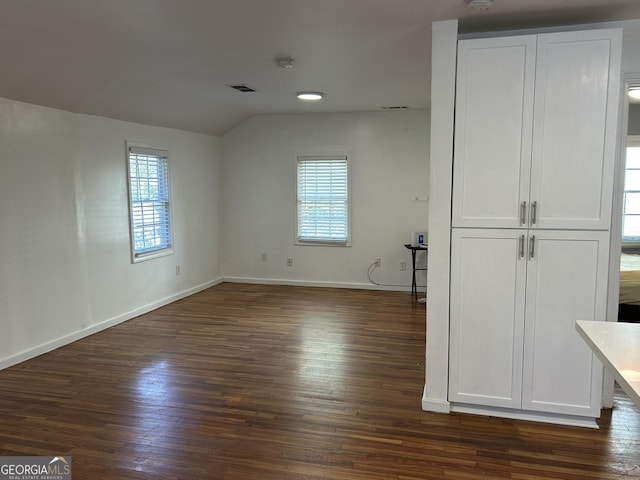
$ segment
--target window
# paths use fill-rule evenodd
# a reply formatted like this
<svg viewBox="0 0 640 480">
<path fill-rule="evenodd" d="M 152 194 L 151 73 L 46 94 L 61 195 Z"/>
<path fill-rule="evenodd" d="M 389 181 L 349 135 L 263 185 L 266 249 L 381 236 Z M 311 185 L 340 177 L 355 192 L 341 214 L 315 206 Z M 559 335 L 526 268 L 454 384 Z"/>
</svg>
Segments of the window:
<svg viewBox="0 0 640 480">
<path fill-rule="evenodd" d="M 629 136 L 627 142 L 625 172 L 625 181 L 623 203 L 623 242 L 630 243 L 640 243 L 640 136 Z"/>
<path fill-rule="evenodd" d="M 304 243 L 338 245 L 349 245 L 349 210 L 348 187 L 348 167 L 347 156 L 299 156 L 297 160 L 297 243 Z"/>
<path fill-rule="evenodd" d="M 170 199 L 169 188 L 168 155 L 167 151 L 128 145 L 129 204 L 130 212 L 132 257 L 134 262 L 162 255 L 173 253 L 170 223 Z"/>
</svg>

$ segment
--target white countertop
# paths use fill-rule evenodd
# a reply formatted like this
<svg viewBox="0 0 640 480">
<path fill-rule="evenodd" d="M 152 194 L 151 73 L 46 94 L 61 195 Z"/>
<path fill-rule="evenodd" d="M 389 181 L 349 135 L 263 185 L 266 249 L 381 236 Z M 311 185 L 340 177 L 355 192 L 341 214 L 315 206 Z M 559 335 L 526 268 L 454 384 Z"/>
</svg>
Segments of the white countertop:
<svg viewBox="0 0 640 480">
<path fill-rule="evenodd" d="M 633 323 L 590 321 L 576 321 L 576 329 L 601 362 L 613 375 L 620 386 L 629 396 L 636 406 L 640 409 L 640 324 Z"/>
</svg>

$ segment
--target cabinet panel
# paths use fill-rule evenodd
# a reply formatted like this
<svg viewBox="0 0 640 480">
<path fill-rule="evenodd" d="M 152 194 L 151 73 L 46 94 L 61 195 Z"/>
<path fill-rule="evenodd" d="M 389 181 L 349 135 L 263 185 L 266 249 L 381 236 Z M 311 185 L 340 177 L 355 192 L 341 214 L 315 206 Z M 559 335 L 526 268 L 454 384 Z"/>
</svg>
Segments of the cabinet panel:
<svg viewBox="0 0 640 480">
<path fill-rule="evenodd" d="M 454 154 L 453 227 L 495 227 L 516 228 L 520 226 L 520 203 L 528 198 L 530 168 L 535 56 L 535 36 L 459 41 Z"/>
<path fill-rule="evenodd" d="M 586 31 L 539 35 L 537 46 L 532 165 L 530 201 L 537 202 L 536 228 L 584 229 L 609 229 L 612 197 L 619 76 L 619 56 L 612 52 L 618 51 L 619 36 L 608 30 Z"/>
<path fill-rule="evenodd" d="M 544 231 L 530 230 L 530 235 L 535 236 L 533 255 L 527 262 L 527 280 L 523 385 L 523 409 L 590 416 L 599 416 L 602 368 L 575 330 L 575 320 L 601 320 L 606 318 L 606 298 L 608 258 L 608 232 Z"/>
<path fill-rule="evenodd" d="M 523 335 L 524 303 L 525 259 L 521 257 L 523 234 L 517 230 L 454 229 L 452 233 L 450 384 L 450 397 L 452 401 L 503 407 L 521 407 L 522 339 Z"/>
</svg>

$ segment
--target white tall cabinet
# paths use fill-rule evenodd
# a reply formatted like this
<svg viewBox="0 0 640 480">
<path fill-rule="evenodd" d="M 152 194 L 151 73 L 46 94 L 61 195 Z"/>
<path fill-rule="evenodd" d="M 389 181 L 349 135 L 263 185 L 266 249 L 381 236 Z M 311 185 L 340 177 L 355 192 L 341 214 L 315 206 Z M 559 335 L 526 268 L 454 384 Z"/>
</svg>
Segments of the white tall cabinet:
<svg viewBox="0 0 640 480">
<path fill-rule="evenodd" d="M 454 152 L 452 214 L 449 399 L 454 407 L 475 406 L 567 416 L 592 417 L 599 416 L 602 368 L 575 332 L 575 319 L 606 319 L 606 298 L 620 69 L 621 33 L 617 30 L 584 31 L 463 40 L 459 41 Z"/>
</svg>

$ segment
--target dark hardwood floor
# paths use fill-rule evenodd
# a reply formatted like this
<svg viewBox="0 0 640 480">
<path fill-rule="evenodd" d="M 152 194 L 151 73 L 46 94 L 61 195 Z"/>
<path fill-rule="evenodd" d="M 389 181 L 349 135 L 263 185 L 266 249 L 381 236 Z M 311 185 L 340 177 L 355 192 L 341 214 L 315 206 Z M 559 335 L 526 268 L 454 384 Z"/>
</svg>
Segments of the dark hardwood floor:
<svg viewBox="0 0 640 480">
<path fill-rule="evenodd" d="M 262 479 L 353 480 L 480 479 L 640 479 L 640 413 L 620 391 L 613 410 L 604 411 L 598 430 L 458 414 L 444 415 L 420 411 L 424 369 L 425 306 L 416 304 L 408 293 L 254 285 L 223 284 L 16 366 L 0 371 L 0 455 L 71 455 L 74 480 Z"/>
</svg>

